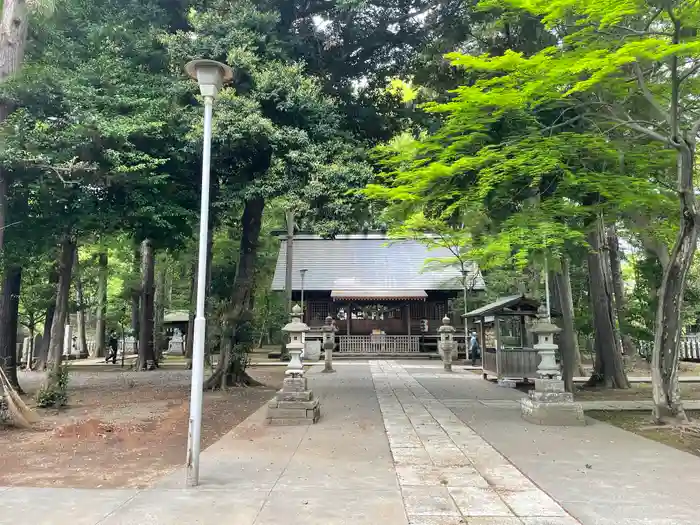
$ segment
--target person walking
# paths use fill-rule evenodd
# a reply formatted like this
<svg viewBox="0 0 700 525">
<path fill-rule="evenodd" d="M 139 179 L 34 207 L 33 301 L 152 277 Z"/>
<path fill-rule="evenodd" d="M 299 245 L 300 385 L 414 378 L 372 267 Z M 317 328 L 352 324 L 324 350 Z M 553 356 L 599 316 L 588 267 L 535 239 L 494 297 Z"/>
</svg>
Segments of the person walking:
<svg viewBox="0 0 700 525">
<path fill-rule="evenodd" d="M 118 338 L 116 333 L 113 329 L 109 334 L 108 344 L 110 352 L 105 361 L 107 364 L 111 359 L 114 365 L 117 361 L 118 345 Z"/>
</svg>

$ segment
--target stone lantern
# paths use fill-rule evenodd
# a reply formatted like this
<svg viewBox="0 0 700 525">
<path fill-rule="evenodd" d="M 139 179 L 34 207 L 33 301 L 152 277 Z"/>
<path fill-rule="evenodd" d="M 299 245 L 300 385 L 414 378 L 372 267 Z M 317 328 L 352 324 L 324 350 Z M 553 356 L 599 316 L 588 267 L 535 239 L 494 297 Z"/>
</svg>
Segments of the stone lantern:
<svg viewBox="0 0 700 525">
<path fill-rule="evenodd" d="M 268 404 L 267 422 L 271 425 L 302 425 L 316 423 L 320 417 L 320 403 L 318 399 L 314 399 L 313 392 L 309 390 L 300 357 L 304 346 L 302 335 L 309 330 L 308 326 L 300 320 L 302 311 L 299 305 L 294 305 L 291 314 L 292 320 L 282 330 L 289 333 L 290 341 L 287 345 L 291 358 L 288 364 L 282 389 L 277 394 Z"/>
<path fill-rule="evenodd" d="M 524 420 L 541 425 L 566 426 L 585 425 L 585 418 L 581 403 L 574 402 L 572 393 L 565 391 L 564 383 L 560 378 L 562 372 L 556 362 L 555 353 L 558 347 L 554 342 L 554 334 L 561 332 L 560 328 L 555 325 L 544 315 L 540 313 L 538 321 L 532 327 L 531 332 L 537 336 L 537 343 L 533 346 L 538 352 L 540 359 L 537 372 L 540 378 L 535 380 L 535 389 L 530 391 L 528 397 L 521 399 L 521 414 Z"/>
<path fill-rule="evenodd" d="M 335 334 L 336 328 L 332 325 L 333 320 L 331 316 L 327 316 L 323 327 L 321 328 L 323 336 L 323 347 L 325 355 L 325 367 L 323 371 L 325 373 L 331 373 L 335 372 L 332 366 L 332 353 L 335 346 Z"/>
<path fill-rule="evenodd" d="M 303 334 L 309 330 L 309 327 L 301 321 L 302 308 L 296 304 L 292 309 L 291 315 L 292 319 L 289 323 L 282 328 L 283 331 L 289 334 L 289 342 L 286 346 L 291 357 L 284 375 L 294 377 L 303 377 L 304 374 L 303 365 L 301 361 L 301 354 L 304 348 L 304 341 Z"/>
<path fill-rule="evenodd" d="M 457 350 L 454 338 L 455 328 L 451 326 L 449 317 L 446 314 L 442 321 L 443 325 L 439 327 L 438 332 L 440 335 L 440 339 L 438 347 L 440 355 L 443 361 L 445 371 L 452 371 L 452 361 L 456 356 Z"/>
<path fill-rule="evenodd" d="M 537 337 L 537 342 L 533 347 L 538 351 L 538 355 L 540 359 L 537 372 L 541 379 L 559 379 L 561 376 L 560 366 L 556 363 L 556 352 L 558 345 L 554 344 L 554 335 L 562 331 L 547 318 L 545 313 L 540 310 L 538 313 L 539 320 L 535 322 L 530 331 Z"/>
</svg>

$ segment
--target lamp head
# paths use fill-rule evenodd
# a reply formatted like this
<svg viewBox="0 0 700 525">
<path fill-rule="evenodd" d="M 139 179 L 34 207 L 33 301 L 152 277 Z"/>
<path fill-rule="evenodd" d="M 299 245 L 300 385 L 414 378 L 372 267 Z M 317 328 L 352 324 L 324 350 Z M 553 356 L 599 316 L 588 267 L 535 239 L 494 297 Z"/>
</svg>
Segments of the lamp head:
<svg viewBox="0 0 700 525">
<path fill-rule="evenodd" d="M 217 61 L 205 59 L 197 59 L 187 63 L 185 67 L 187 74 L 198 82 L 202 96 L 216 97 L 224 82 L 232 81 L 233 75 L 232 69 L 228 66 Z"/>
</svg>

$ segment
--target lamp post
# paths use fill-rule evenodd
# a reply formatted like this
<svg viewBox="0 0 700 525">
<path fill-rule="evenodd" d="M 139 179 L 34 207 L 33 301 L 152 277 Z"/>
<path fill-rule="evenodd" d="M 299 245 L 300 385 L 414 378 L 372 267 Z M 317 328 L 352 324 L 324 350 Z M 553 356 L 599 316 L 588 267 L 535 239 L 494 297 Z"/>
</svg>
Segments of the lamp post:
<svg viewBox="0 0 700 525">
<path fill-rule="evenodd" d="M 461 271 L 462 276 L 463 292 L 463 299 L 464 305 L 463 304 L 464 313 L 464 320 L 465 342 L 465 346 L 466 356 L 468 360 L 469 347 L 468 338 L 468 320 L 466 316 L 468 312 L 467 303 L 467 278 L 468 272 L 464 267 Z"/>
<path fill-rule="evenodd" d="M 213 103 L 224 82 L 232 79 L 232 71 L 230 67 L 216 61 L 203 59 L 188 62 L 185 67 L 187 74 L 198 82 L 204 101 L 204 119 L 201 202 L 198 259 L 196 306 L 196 313 L 194 323 L 192 367 L 187 456 L 186 462 L 187 472 L 186 483 L 188 487 L 197 486 L 199 481 L 199 464 L 204 372 L 205 321 L 205 305 L 209 206 L 211 144 Z"/>
<path fill-rule="evenodd" d="M 305 317 L 305 311 L 304 294 L 305 276 L 309 269 L 303 268 L 299 270 L 301 278 L 301 299 L 302 317 L 302 321 Z"/>
</svg>

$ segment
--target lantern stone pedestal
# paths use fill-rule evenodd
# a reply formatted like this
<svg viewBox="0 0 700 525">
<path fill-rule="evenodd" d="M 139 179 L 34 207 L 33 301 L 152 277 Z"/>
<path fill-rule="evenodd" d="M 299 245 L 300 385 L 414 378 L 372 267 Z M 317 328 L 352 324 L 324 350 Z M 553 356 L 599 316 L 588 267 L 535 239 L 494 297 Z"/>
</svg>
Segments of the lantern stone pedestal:
<svg viewBox="0 0 700 525">
<path fill-rule="evenodd" d="M 440 336 L 440 340 L 438 343 L 438 348 L 441 359 L 442 359 L 445 371 L 451 372 L 453 360 L 457 358 L 457 348 L 454 339 L 455 328 L 451 326 L 449 317 L 445 316 L 442 320 L 442 325 L 437 329 Z"/>
<path fill-rule="evenodd" d="M 531 331 L 537 336 L 538 343 L 534 345 L 540 357 L 540 362 L 538 366 L 538 374 L 541 378 L 535 380 L 535 389 L 529 392 L 529 396 L 521 400 L 521 416 L 527 421 L 538 425 L 557 426 L 581 426 L 586 424 L 582 404 L 574 402 L 573 394 L 565 391 L 564 383 L 560 378 L 560 370 L 555 359 L 555 352 L 558 347 L 553 341 L 554 334 L 560 331 L 559 327 L 544 319 L 534 325 Z"/>
<path fill-rule="evenodd" d="M 297 305 L 291 310 L 292 321 L 282 329 L 290 334 L 290 341 L 287 345 L 291 358 L 288 364 L 282 388 L 268 405 L 266 422 L 271 425 L 305 425 L 318 422 L 320 416 L 320 401 L 314 398 L 312 391 L 308 389 L 307 380 L 304 376 L 304 371 L 300 356 L 303 349 L 302 334 L 310 329 L 301 320 L 301 308 Z"/>
</svg>

